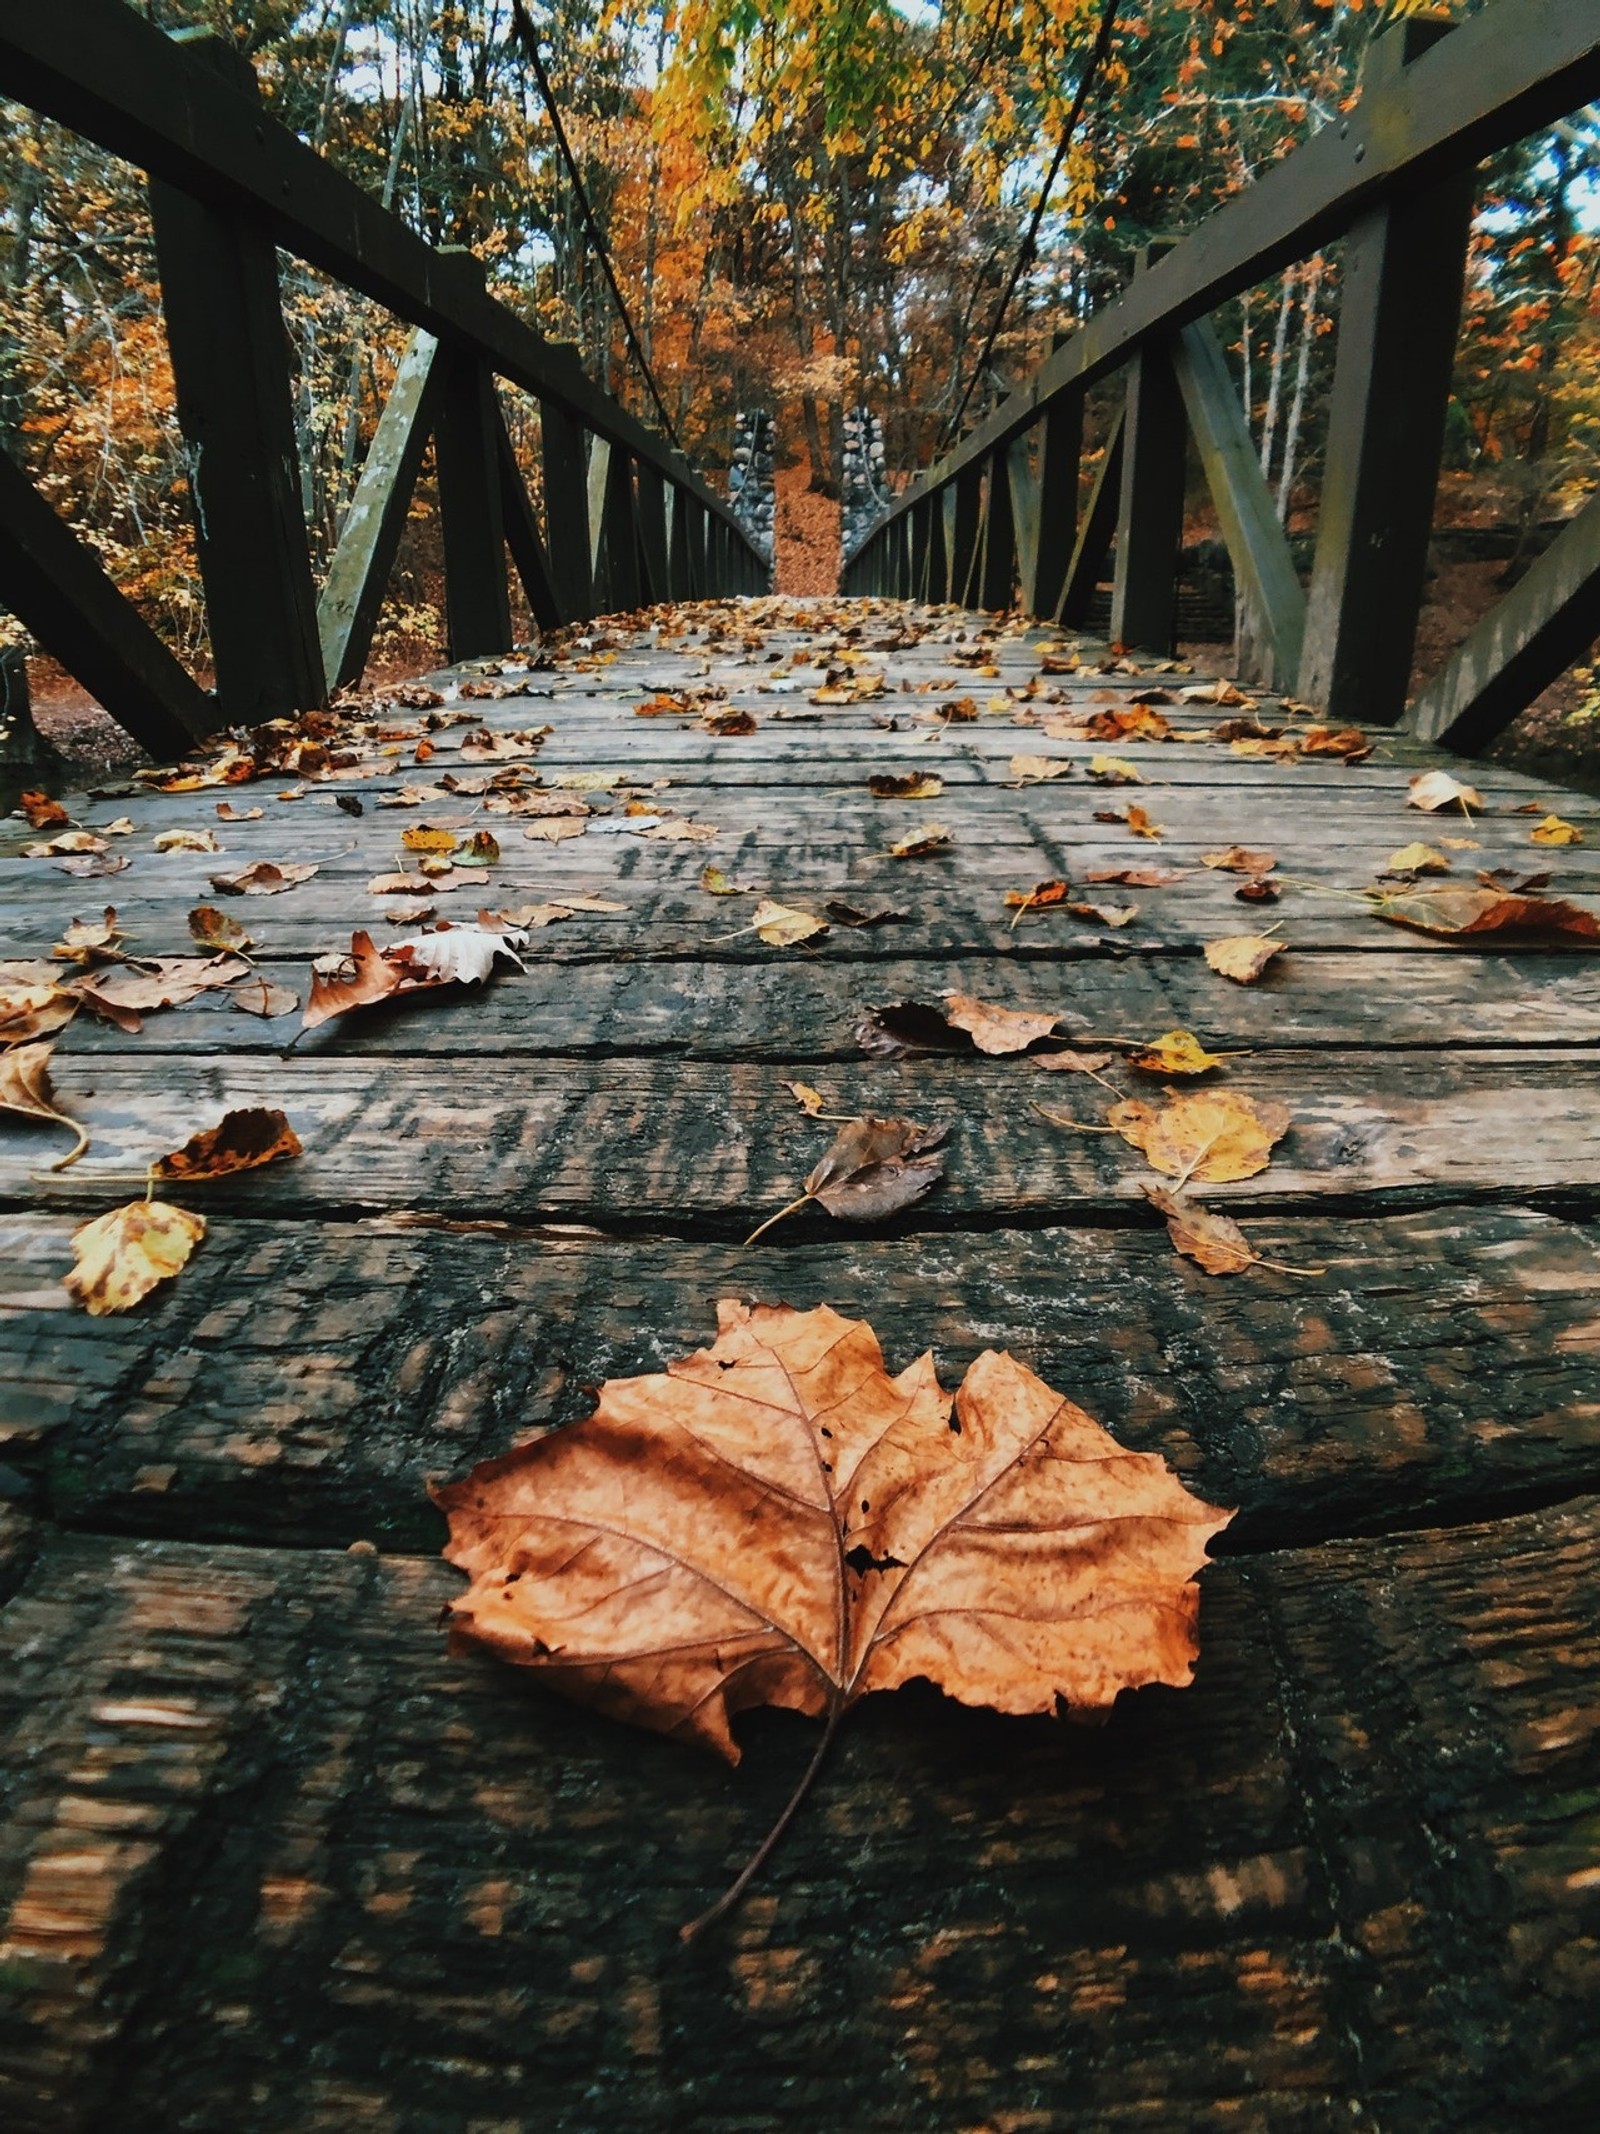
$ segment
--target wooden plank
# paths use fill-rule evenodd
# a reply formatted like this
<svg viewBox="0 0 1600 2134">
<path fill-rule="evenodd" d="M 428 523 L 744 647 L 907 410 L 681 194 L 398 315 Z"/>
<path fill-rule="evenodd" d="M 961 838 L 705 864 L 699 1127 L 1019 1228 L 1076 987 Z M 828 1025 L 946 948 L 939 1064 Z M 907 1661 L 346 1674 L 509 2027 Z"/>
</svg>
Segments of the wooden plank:
<svg viewBox="0 0 1600 2134">
<path fill-rule="evenodd" d="M 1173 332 L 1330 242 L 1381 198 L 1423 188 L 1450 171 L 1460 171 L 1589 102 L 1600 90 L 1600 44 L 1590 0 L 1498 0 L 1494 10 L 1474 17 L 1383 89 L 1367 92 L 1356 106 L 1270 168 L 1180 246 L 1043 363 L 1030 379 L 903 492 L 894 508 L 899 511 L 1031 427 L 1060 394 L 1087 386 L 1121 368 L 1144 339 Z"/>
<path fill-rule="evenodd" d="M 1072 551 L 1054 618 L 1065 625 L 1080 624 L 1085 618 L 1099 584 L 1115 536 L 1120 508 L 1125 450 L 1126 408 L 1118 411 Z"/>
<path fill-rule="evenodd" d="M 418 329 L 409 337 L 364 464 L 318 600 L 317 623 L 325 673 L 331 688 L 353 686 L 361 678 L 405 524 L 431 425 L 428 391 L 438 344 L 434 337 Z"/>
<path fill-rule="evenodd" d="M 1339 2120 L 1577 2124 L 1598 2063 L 1589 2015 L 1596 1516 L 1583 1504 L 1487 1526 L 1273 1555 L 1206 1571 L 1196 1686 L 1139 1693 L 1092 1730 L 965 1709 L 916 1688 L 870 1700 L 847 1724 L 822 1782 L 748 1904 L 688 1959 L 676 1931 L 730 1878 L 783 1803 L 815 1729 L 782 1714 L 745 1721 L 748 1761 L 738 1772 L 546 1696 L 487 1657 L 450 1656 L 436 1619 L 459 1579 L 426 1560 L 57 1537 L 4 1617 L 8 1711 L 16 1743 L 0 1857 L 9 1923 L 4 2079 L 8 2122 L 24 2134 L 93 2123 L 110 2097 L 129 2124 L 248 2125 L 264 2134 L 460 2120 L 586 2134 L 600 2097 L 623 2100 L 630 2127 L 669 2128 L 689 2106 L 709 2130 L 929 2122 L 1048 2125 L 1037 2100 L 1070 2093 L 1073 2129 L 1108 2134 L 1144 2123 L 1314 2134 Z M 286 2035 L 301 2064 L 278 2077 Z"/>
<path fill-rule="evenodd" d="M 276 249 L 261 222 L 152 181 L 150 203 L 162 302 L 220 709 L 228 723 L 250 725 L 323 704 L 327 696 L 294 425 L 289 344 L 282 316 Z M 211 37 L 192 47 L 193 62 L 248 109 L 261 110 L 253 68 L 232 44 Z"/>
<path fill-rule="evenodd" d="M 1061 957 L 996 953 L 967 957 L 895 952 L 923 941 L 904 926 L 852 938 L 836 931 L 827 950 L 808 959 L 775 957 L 753 940 L 651 962 L 652 930 L 635 905 L 613 919 L 576 917 L 540 935 L 527 971 L 469 1000 L 453 994 L 411 1003 L 403 1013 L 349 1019 L 337 1041 L 340 1055 L 453 1055 L 461 1049 L 465 1016 L 473 1050 L 526 1057 L 616 1053 L 769 1061 L 798 1068 L 860 1058 L 855 1028 L 867 1003 L 914 999 L 937 1003 L 947 989 L 999 1000 L 1019 1010 L 1063 1013 L 1067 1036 L 1152 1037 L 1173 1026 L 1196 1030 L 1210 1048 L 1226 1051 L 1361 1046 L 1392 1055 L 1398 1072 L 1409 1049 L 1489 1045 L 1517 1049 L 1600 1042 L 1600 969 L 1593 959 L 1517 954 L 1459 956 L 1320 950 L 1310 966 L 1252 988 L 1220 984 L 1198 955 L 1079 957 L 1064 971 Z M 293 1029 L 235 1011 L 221 994 L 149 1020 L 138 1034 L 82 1016 L 57 1041 L 65 1053 L 280 1052 Z M 270 976 L 305 993 L 307 968 L 279 947 L 257 957 Z M 272 921 L 250 921 L 270 936 Z M 172 950 L 189 946 L 174 932 Z"/>
<path fill-rule="evenodd" d="M 578 1220 L 631 1231 L 677 1227 L 734 1240 L 797 1195 L 833 1130 L 801 1119 L 778 1069 L 753 1063 L 611 1058 L 579 1062 L 468 1055 L 443 1083 L 433 1058 L 353 1059 L 333 1027 L 287 1056 L 57 1054 L 52 1075 L 60 1105 L 92 1133 L 94 1150 L 66 1173 L 39 1175 L 41 1131 L 8 1115 L 0 1120 L 0 1195 L 29 1204 L 103 1209 L 107 1191 L 143 1181 L 149 1162 L 231 1107 L 285 1108 L 307 1157 L 208 1186 L 206 1207 L 257 1212 L 423 1209 L 468 1218 L 489 1207 L 510 1221 Z M 1553 1047 L 1536 1055 L 1462 1049 L 1400 1059 L 1363 1052 L 1263 1053 L 1233 1075 L 1228 1086 L 1287 1105 L 1294 1125 L 1266 1173 L 1208 1194 L 1247 1209 L 1381 1208 L 1534 1198 L 1591 1202 L 1600 1183 L 1600 1063 L 1594 1052 Z M 905 1220 L 915 1229 L 1111 1218 L 1142 1205 L 1143 1159 L 1117 1136 L 1052 1126 L 1030 1107 L 1039 1100 L 1100 1126 L 1111 1097 L 1092 1083 L 1064 1089 L 1027 1063 L 921 1058 L 837 1064 L 828 1075 L 830 1110 L 921 1119 L 950 1126 L 948 1182 Z M 785 1228 L 796 1239 L 830 1229 L 826 1217 L 795 1216 Z"/>
<path fill-rule="evenodd" d="M 1555 541 L 1483 620 L 1418 696 L 1405 717 L 1405 729 L 1419 739 L 1458 751 L 1474 752 L 1501 731 L 1570 665 L 1583 658 L 1600 634 L 1600 496 L 1592 496 Z"/>
<path fill-rule="evenodd" d="M 493 376 L 477 359 L 447 348 L 436 364 L 434 429 L 446 587 L 446 621 L 450 658 L 458 660 L 507 651 L 513 643 L 507 583 L 499 440 L 503 423 Z"/>
<path fill-rule="evenodd" d="M 1260 1218 L 1249 1227 L 1258 1250 L 1287 1265 L 1326 1268 L 1313 1282 L 1270 1271 L 1215 1281 L 1175 1255 L 1160 1227 L 863 1238 L 845 1228 L 774 1254 L 726 1243 L 333 1221 L 313 1224 L 218 1215 L 185 1274 L 132 1315 L 89 1321 L 65 1296 L 71 1221 L 59 1213 L 0 1216 L 0 1458 L 38 1482 L 42 1508 L 81 1527 L 329 1548 L 363 1535 L 387 1548 L 432 1548 L 439 1522 L 425 1498 L 428 1474 L 495 1455 L 522 1429 L 583 1416 L 601 1379 L 655 1370 L 709 1340 L 718 1295 L 781 1296 L 798 1307 L 867 1297 L 895 1368 L 929 1346 L 952 1383 L 983 1346 L 1008 1348 L 1136 1449 L 1163 1453 L 1203 1495 L 1242 1508 L 1229 1545 L 1258 1548 L 1506 1511 L 1593 1487 L 1600 1470 L 1600 1254 L 1586 1229 L 1522 1210 L 1446 1208 L 1370 1219 Z"/>
<path fill-rule="evenodd" d="M 1199 460 L 1215 505 L 1242 603 L 1245 662 L 1242 679 L 1285 691 L 1296 685 L 1305 623 L 1305 597 L 1216 333 L 1207 321 L 1188 325 L 1172 344 L 1172 359 Z"/>
<path fill-rule="evenodd" d="M 1435 496 L 1458 333 L 1476 180 L 1470 168 L 1397 193 L 1358 221 L 1345 240 L 1341 258 L 1340 329 L 1297 693 L 1338 721 L 1350 715 L 1381 724 L 1396 724 L 1404 712 L 1428 559 Z M 1366 67 L 1376 84 L 1395 82 L 1451 29 L 1446 20 L 1416 18 L 1374 41 Z"/>
<path fill-rule="evenodd" d="M 534 621 L 542 631 L 552 631 L 569 619 L 561 607 L 545 538 L 514 451 L 502 412 L 496 401 L 497 452 L 502 522 L 506 545 L 527 598 Z"/>
<path fill-rule="evenodd" d="M 191 742 L 215 730 L 227 716 L 214 700 L 202 692 L 109 578 L 90 549 L 78 541 L 8 455 L 0 451 L 0 601 L 142 747 L 158 759 L 184 754 Z"/>
</svg>

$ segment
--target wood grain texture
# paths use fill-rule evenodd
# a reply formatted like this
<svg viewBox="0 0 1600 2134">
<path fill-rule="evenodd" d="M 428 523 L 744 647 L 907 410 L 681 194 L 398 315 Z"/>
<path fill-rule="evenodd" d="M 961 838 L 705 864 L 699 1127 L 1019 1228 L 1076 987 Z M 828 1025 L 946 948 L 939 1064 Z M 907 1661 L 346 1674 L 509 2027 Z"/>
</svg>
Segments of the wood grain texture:
<svg viewBox="0 0 1600 2134">
<path fill-rule="evenodd" d="M 687 1956 L 674 1932 L 740 1859 L 785 1793 L 810 1734 L 800 1722 L 753 1723 L 739 1773 L 548 1699 L 491 1661 L 447 1656 L 436 1618 L 455 1576 L 423 1560 L 60 1537 L 5 1614 L 4 1698 L 13 1738 L 0 1868 L 8 1914 L 0 2073 L 18 2134 L 119 2127 L 303 2129 L 498 2126 L 774 2129 L 806 2124 L 1117 2129 L 1143 2124 L 1321 2130 L 1359 2114 L 1396 2129 L 1572 2124 L 1594 2075 L 1597 1518 L 1591 1505 L 1389 1542 L 1346 1543 L 1213 1568 L 1204 1577 L 1205 1650 L 1194 1690 L 1130 1697 L 1099 1730 L 971 1713 L 915 1690 L 868 1704 L 845 1731 L 826 1781 L 761 1896 Z"/>
<path fill-rule="evenodd" d="M 1161 1452 L 1209 1500 L 1244 1507 L 1227 1544 L 1254 1548 L 1477 1513 L 1595 1486 L 1600 1477 L 1600 1254 L 1585 1228 L 1511 1209 L 1445 1209 L 1356 1223 L 1304 1217 L 1252 1221 L 1250 1240 L 1274 1261 L 1327 1271 L 1309 1280 L 1266 1269 L 1218 1283 L 1177 1257 L 1147 1210 L 1148 1227 L 864 1239 L 843 1234 L 781 1250 L 522 1230 L 412 1229 L 393 1222 L 316 1223 L 218 1217 L 185 1276 L 130 1317 L 85 1320 L 59 1286 L 70 1259 L 67 1217 L 0 1218 L 0 1457 L 27 1478 L 37 1506 L 72 1525 L 327 1547 L 361 1539 L 431 1550 L 443 1534 L 423 1486 L 504 1450 L 523 1431 L 587 1415 L 604 1379 L 657 1370 L 714 1337 L 714 1298 L 729 1295 L 868 1313 L 896 1370 L 928 1347 L 951 1384 L 983 1346 L 1007 1348 L 1132 1445 Z"/>
</svg>

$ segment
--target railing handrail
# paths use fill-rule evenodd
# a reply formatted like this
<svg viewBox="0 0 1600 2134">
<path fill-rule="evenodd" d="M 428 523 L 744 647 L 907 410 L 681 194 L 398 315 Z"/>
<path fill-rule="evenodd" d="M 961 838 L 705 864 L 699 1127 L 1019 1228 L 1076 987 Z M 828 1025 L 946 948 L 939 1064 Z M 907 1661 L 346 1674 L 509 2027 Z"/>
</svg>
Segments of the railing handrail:
<svg viewBox="0 0 1600 2134">
<path fill-rule="evenodd" d="M 571 346 L 548 340 L 486 289 L 480 264 L 466 253 L 439 251 L 263 108 L 220 78 L 202 59 L 142 19 L 120 0 L 72 0 L 68 6 L 40 7 L 35 0 L 0 0 L 0 93 L 45 115 L 177 188 L 251 213 L 280 247 L 366 296 L 408 322 L 483 360 L 497 374 L 558 407 L 689 494 L 748 547 L 747 535 L 732 511 L 681 455 L 585 375 Z"/>
<path fill-rule="evenodd" d="M 1321 248 L 1403 181 L 1410 186 L 1478 162 L 1600 95 L 1600 28 L 1596 0 L 1500 0 L 1462 24 L 1383 87 L 1366 91 L 1352 109 L 1264 172 L 1250 189 L 1222 206 L 1045 359 L 1031 377 L 944 457 L 918 475 L 843 555 L 846 570 L 887 525 L 1033 427 L 1059 401 L 1119 369 L 1152 337 L 1169 337 L 1281 268 Z"/>
</svg>

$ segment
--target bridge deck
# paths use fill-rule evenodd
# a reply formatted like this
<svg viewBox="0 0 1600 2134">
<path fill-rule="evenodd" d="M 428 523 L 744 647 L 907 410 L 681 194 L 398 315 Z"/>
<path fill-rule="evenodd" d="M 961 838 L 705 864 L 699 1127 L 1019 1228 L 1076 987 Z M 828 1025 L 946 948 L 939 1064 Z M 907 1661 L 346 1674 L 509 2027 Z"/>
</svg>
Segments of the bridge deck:
<svg viewBox="0 0 1600 2134">
<path fill-rule="evenodd" d="M 1422 752 L 1385 736 L 1365 763 L 1040 732 L 1192 676 L 1039 669 L 1046 632 L 861 603 L 726 609 L 721 643 L 657 644 L 626 634 L 475 710 L 493 733 L 550 723 L 539 774 L 620 773 L 715 839 L 629 835 L 618 790 L 576 839 L 540 843 L 466 794 L 393 812 L 375 803 L 406 782 L 479 775 L 456 724 L 327 782 L 276 777 L 225 794 L 259 820 L 217 821 L 215 790 L 87 802 L 89 825 L 132 816 L 125 872 L 85 882 L 48 860 L 4 858 L 3 954 L 45 956 L 69 920 L 113 901 L 139 955 L 181 954 L 214 870 L 309 860 L 318 873 L 286 895 L 216 899 L 257 936 L 264 971 L 304 995 L 308 964 L 384 908 L 367 890 L 419 819 L 499 835 L 491 885 L 443 897 L 446 916 L 583 894 L 621 905 L 536 931 L 525 977 L 333 1023 L 299 1043 L 214 994 L 128 1034 L 81 1015 L 59 1041 L 54 1083 L 94 1147 L 60 1175 L 49 1130 L 2 1121 L 5 1609 L 0 2095 L 13 2128 L 627 2130 L 1485 2127 L 1585 2124 L 1600 2063 L 1600 1706 L 1598 966 L 1547 946 L 1451 948 L 1377 919 L 1357 891 L 1401 844 L 1458 835 L 1454 869 L 1550 867 L 1557 891 L 1597 886 L 1595 808 L 1485 766 L 1471 826 L 1404 806 Z M 1204 1584 L 1202 1665 L 1189 1693 L 1143 1692 L 1095 1732 L 971 1713 L 914 1690 L 864 1707 L 761 1890 L 691 1954 L 675 1938 L 755 1844 L 806 1752 L 799 1722 L 758 1716 L 740 1772 L 543 1697 L 494 1663 L 446 1655 L 435 1615 L 454 1587 L 424 1483 L 500 1449 L 530 1424 L 584 1414 L 590 1387 L 698 1346 L 731 1292 L 866 1313 L 896 1367 L 931 1342 L 949 1380 L 980 1346 L 1003 1345 L 1239 1517 Z M 1063 1035 L 1147 1038 L 1178 1024 L 1229 1052 L 1226 1086 L 1284 1100 L 1295 1122 L 1269 1171 L 1213 1192 L 1273 1260 L 1326 1273 L 1212 1279 L 1171 1251 L 1123 1142 L 1048 1124 L 1031 1099 L 1097 1123 L 1105 1090 L 1019 1059 L 865 1057 L 853 1029 L 865 1009 L 951 989 L 1060 1014 Z M 302 1159 L 192 1191 L 211 1232 L 181 1276 L 126 1317 L 87 1318 L 60 1289 L 75 1224 L 139 1190 L 146 1163 L 233 1104 L 282 1104 L 306 1147 Z M 801 1116 L 786 1077 L 855 1108 L 949 1123 L 948 1185 L 880 1233 L 797 1217 L 745 1250 L 752 1224 L 793 1197 L 833 1129 Z M 701 889 L 707 862 L 789 904 L 895 906 L 904 918 L 784 950 L 745 933 L 753 901 Z M 633 708 L 657 685 L 721 685 L 758 727 L 723 737 Z M 1270 922 L 1286 948 L 1254 987 L 1215 975 L 1200 945 Z M 878 652 L 887 694 L 842 708 L 809 701 L 841 643 Z M 1004 893 L 1070 875 L 1079 898 L 1140 906 L 1126 928 L 1052 908 L 1014 917 Z M 1269 909 L 1200 857 L 1230 843 L 1274 850 L 1290 885 Z M 1554 799 L 1590 842 L 1543 850 L 1524 806 Z M 936 800 L 874 800 L 869 773 L 938 772 Z M 1083 887 L 1092 868 L 1181 869 L 1164 887 Z M 1127 759 L 1148 784 L 1099 788 L 1082 768 L 1095 753 Z M 156 832 L 206 826 L 225 854 L 152 851 Z M 1133 800 L 1166 828 L 1157 843 L 1096 816 Z M 1072 760 L 1066 780 L 1014 782 L 1016 753 Z M 934 817 L 952 842 L 922 858 L 887 848 Z M 1178 702 L 1161 715 L 1196 732 L 1240 710 Z M 980 715 L 942 728 L 924 715 L 964 697 Z"/>
</svg>

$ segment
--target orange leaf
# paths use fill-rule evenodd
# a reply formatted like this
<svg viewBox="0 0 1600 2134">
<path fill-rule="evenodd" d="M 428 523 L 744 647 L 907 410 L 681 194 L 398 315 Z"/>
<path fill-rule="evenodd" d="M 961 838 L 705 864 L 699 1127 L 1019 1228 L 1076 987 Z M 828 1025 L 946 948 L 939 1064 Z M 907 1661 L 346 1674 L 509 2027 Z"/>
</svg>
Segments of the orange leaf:
<svg viewBox="0 0 1600 2134">
<path fill-rule="evenodd" d="M 204 1181 L 302 1154 L 302 1145 L 281 1109 L 241 1108 L 228 1111 L 217 1126 L 196 1133 L 179 1149 L 161 1157 L 151 1167 L 151 1178 L 162 1183 Z"/>
</svg>

